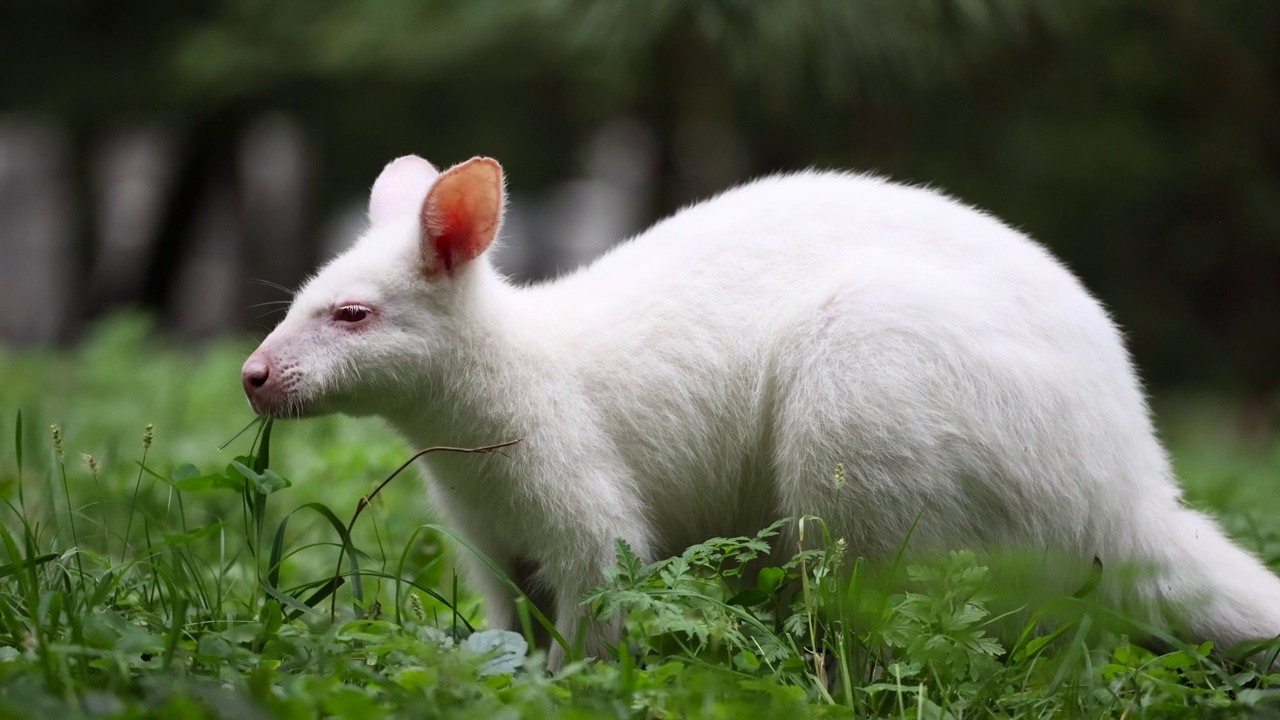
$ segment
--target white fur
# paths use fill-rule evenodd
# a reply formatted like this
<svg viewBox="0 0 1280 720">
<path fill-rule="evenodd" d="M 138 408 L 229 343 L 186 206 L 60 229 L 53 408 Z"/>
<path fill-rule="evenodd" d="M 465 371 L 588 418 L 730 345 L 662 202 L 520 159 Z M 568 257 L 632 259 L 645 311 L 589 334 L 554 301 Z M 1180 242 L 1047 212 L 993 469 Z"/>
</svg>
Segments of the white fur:
<svg viewBox="0 0 1280 720">
<path fill-rule="evenodd" d="M 856 554 L 881 558 L 896 551 L 923 510 L 913 542 L 928 547 L 1048 547 L 1080 558 L 1151 566 L 1157 574 L 1138 589 L 1148 601 L 1188 607 L 1190 631 L 1224 645 L 1280 633 L 1280 581 L 1201 514 L 1186 509 L 1150 422 L 1144 397 L 1115 325 L 1079 282 L 1040 246 L 998 221 L 941 195 L 864 176 L 810 172 L 762 179 L 684 210 L 572 275 L 530 288 L 511 287 L 482 256 L 446 276 L 423 277 L 418 213 L 426 187 L 386 207 L 375 192 L 376 221 L 352 249 L 331 263 L 299 293 L 288 315 L 253 357 L 269 359 L 286 378 L 286 400 L 258 410 L 280 415 L 334 412 L 382 415 L 414 445 L 473 446 L 524 438 L 505 453 L 485 456 L 434 454 L 423 460 L 433 503 L 452 524 L 510 573 L 520 557 L 537 563 L 537 580 L 553 591 L 559 632 L 573 636 L 582 593 L 597 584 L 620 536 L 648 560 L 713 536 L 752 533 L 779 516 L 823 516 Z M 511 594 L 486 571 L 475 574 L 494 624 L 514 625 Z M 329 321 L 332 308 L 350 302 L 376 309 L 377 321 L 355 331 Z M 841 463 L 848 481 L 839 489 L 832 478 Z"/>
</svg>

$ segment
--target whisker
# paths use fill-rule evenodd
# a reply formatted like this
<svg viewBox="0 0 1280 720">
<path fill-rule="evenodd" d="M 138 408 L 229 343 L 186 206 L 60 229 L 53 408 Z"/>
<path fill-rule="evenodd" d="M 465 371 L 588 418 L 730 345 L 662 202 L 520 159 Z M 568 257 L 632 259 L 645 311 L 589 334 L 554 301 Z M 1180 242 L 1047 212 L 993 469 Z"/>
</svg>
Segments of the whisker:
<svg viewBox="0 0 1280 720">
<path fill-rule="evenodd" d="M 296 294 L 296 290 L 287 287 L 278 283 L 264 279 L 254 278 L 250 278 L 248 282 L 280 290 L 292 296 L 292 295 Z"/>
<path fill-rule="evenodd" d="M 291 304 L 292 300 L 270 300 L 249 305 L 246 309 L 255 309 L 261 307 L 275 305 L 287 305 Z"/>
</svg>

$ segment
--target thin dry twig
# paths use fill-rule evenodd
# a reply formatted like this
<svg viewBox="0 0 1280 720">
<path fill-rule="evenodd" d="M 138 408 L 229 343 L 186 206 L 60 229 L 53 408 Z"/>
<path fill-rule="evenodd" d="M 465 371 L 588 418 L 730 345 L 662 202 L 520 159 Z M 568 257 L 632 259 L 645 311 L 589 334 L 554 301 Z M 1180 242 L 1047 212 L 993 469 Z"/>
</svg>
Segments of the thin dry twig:
<svg viewBox="0 0 1280 720">
<path fill-rule="evenodd" d="M 347 536 L 349 537 L 361 513 L 390 482 L 417 460 L 426 455 L 435 452 L 448 452 L 474 454 L 486 454 L 498 451 L 517 444 L 524 438 L 517 438 L 506 442 L 472 448 L 445 446 L 435 446 L 419 450 L 412 455 L 373 490 L 358 501 L 356 509 L 347 527 Z M 340 582 L 342 563 L 346 549 L 345 543 L 340 549 L 334 576 L 334 582 Z M 331 621 L 336 620 L 336 591 L 331 597 Z M 352 581 L 360 582 L 358 577 Z"/>
</svg>

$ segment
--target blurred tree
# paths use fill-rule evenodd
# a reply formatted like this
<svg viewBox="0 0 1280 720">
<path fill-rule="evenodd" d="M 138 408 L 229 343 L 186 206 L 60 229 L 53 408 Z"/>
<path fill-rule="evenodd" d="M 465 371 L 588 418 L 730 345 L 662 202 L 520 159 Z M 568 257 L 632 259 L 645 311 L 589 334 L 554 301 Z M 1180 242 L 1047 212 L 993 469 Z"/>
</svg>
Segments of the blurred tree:
<svg viewBox="0 0 1280 720">
<path fill-rule="evenodd" d="M 662 205 L 665 210 L 734 182 L 751 164 L 738 161 L 748 153 L 733 120 L 743 104 L 770 108 L 780 118 L 805 95 L 841 102 L 896 78 L 906 88 L 935 73 L 967 67 L 972 50 L 1024 37 L 1051 4 L 990 0 L 954 7 L 941 1 L 855 3 L 821 0 L 807 4 L 675 1 L 644 3 L 549 0 L 514 4 L 497 0 L 358 0 L 354 2 L 232 0 L 175 5 L 161 2 L 103 3 L 67 1 L 4 6 L 0 20 L 13 37 L 1 59 L 15 71 L 0 88 L 20 106 L 61 118 L 73 131 L 81 211 L 81 274 L 92 265 L 94 248 L 88 167 L 96 141 L 113 125 L 140 119 L 162 122 L 177 140 L 176 169 L 140 288 L 88 288 L 81 304 L 87 312 L 130 301 L 162 312 L 172 305 L 177 266 L 190 254 L 190 237 L 204 202 L 220 186 L 243 198 L 235 151 L 253 117 L 277 108 L 302 119 L 315 144 L 316 165 L 330 181 L 318 183 L 321 207 L 352 193 L 373 175 L 381 159 L 424 146 L 448 159 L 482 152 L 499 156 L 527 184 L 563 177 L 586 129 L 621 111 L 642 115 L 659 131 L 667 179 Z"/>
<path fill-rule="evenodd" d="M 249 119 L 274 109 L 301 122 L 310 142 L 315 208 L 361 193 L 386 158 L 416 150 L 444 163 L 479 153 L 500 157 L 521 187 L 542 185 L 566 177 L 589 130 L 620 113 L 640 118 L 658 137 L 661 179 L 655 215 L 758 173 L 813 165 L 871 170 L 944 187 L 1030 231 L 1065 257 L 1127 327 L 1139 361 L 1157 383 L 1205 380 L 1262 396 L 1280 385 L 1274 356 L 1280 348 L 1280 146 L 1280 43 L 1280 4 L 1243 0 L 1080 0 L 810 0 L 803 2 L 728 0 L 432 0 L 205 0 L 189 3 L 56 1 L 0 5 L 0 88 L 7 105 L 58 117 L 72 129 L 84 156 L 104 126 L 143 119 L 169 125 L 184 157 L 168 206 L 146 299 L 163 307 L 165 272 L 176 261 L 192 222 L 189 207 L 212 184 L 237 182 L 231 152 Z"/>
<path fill-rule="evenodd" d="M 0 74 L 0 97 L 5 108 L 57 119 L 70 138 L 71 177 L 78 205 L 74 213 L 77 254 L 75 261 L 77 280 L 69 284 L 80 296 L 71 300 L 84 314 L 101 299 L 89 297 L 86 280 L 97 249 L 92 179 L 96 147 L 102 135 L 118 125 L 140 121 L 158 121 L 173 126 L 180 133 L 187 117 L 199 113 L 189 108 L 180 96 L 170 91 L 169 59 L 174 51 L 174 39 L 212 7 L 213 2 L 172 3 L 150 0 L 128 3 L 102 3 L 91 0 L 54 0 L 50 2 L 0 2 L 0 64 L 7 70 Z M 180 204 L 184 192 L 174 192 Z M 202 144 L 202 139 L 186 145 Z"/>
<path fill-rule="evenodd" d="M 917 111 L 900 113 L 902 149 L 888 167 L 907 177 L 935 182 L 1003 216 L 1054 247 L 1109 305 L 1124 327 L 1145 374 L 1157 382 L 1211 383 L 1274 404 L 1280 367 L 1280 199 L 1280 4 L 1234 0 L 1212 3 L 1151 1 L 1121 3 L 1091 18 L 1087 38 L 1052 46 L 997 74 L 980 90 L 942 91 L 924 100 Z"/>
<path fill-rule="evenodd" d="M 767 136 L 753 137 L 750 149 L 743 145 L 739 117 L 786 122 L 803 137 L 805 127 L 832 128 L 847 139 L 851 103 L 901 100 L 942 82 L 975 77 L 986 63 L 1080 25 L 1079 12 L 1050 1 L 988 0 L 954 3 L 947 0 L 814 0 L 802 3 L 731 0 L 535 0 L 519 3 L 485 0 L 314 2 L 224 2 L 215 16 L 182 40 L 174 66 L 200 97 L 253 92 L 278 98 L 283 91 L 315 108 L 319 100 L 306 87 L 344 98 L 309 118 L 364 150 L 373 126 L 379 138 L 429 137 L 433 147 L 451 148 L 484 137 L 486 149 L 537 181 L 561 176 L 583 130 L 619 112 L 640 115 L 659 129 L 674 183 L 663 204 L 669 207 L 718 189 L 737 178 L 730 155 L 770 150 Z"/>
</svg>

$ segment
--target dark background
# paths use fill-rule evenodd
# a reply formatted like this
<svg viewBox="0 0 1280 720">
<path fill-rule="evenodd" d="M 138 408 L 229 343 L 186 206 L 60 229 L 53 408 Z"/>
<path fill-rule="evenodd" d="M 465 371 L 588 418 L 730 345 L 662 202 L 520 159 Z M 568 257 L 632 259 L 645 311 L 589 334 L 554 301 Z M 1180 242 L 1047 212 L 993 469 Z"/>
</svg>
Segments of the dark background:
<svg viewBox="0 0 1280 720">
<path fill-rule="evenodd" d="M 269 327 L 271 303 L 288 295 L 253 278 L 291 287 L 356 232 L 368 187 L 385 161 L 412 151 L 443 167 L 479 153 L 505 165 L 513 204 L 502 265 L 521 278 L 538 278 L 575 265 L 679 206 L 761 173 L 814 166 L 863 170 L 941 188 L 1026 230 L 1065 259 L 1124 326 L 1143 375 L 1155 391 L 1202 390 L 1238 398 L 1273 418 L 1280 379 L 1280 41 L 1280 4 L 1266 0 L 1073 2 L 999 1 L 496 0 L 238 0 L 97 2 L 0 2 L 0 247 L 0 339 L 11 345 L 74 343 L 96 319 L 123 307 L 142 307 L 177 338 L 195 339 Z"/>
</svg>

